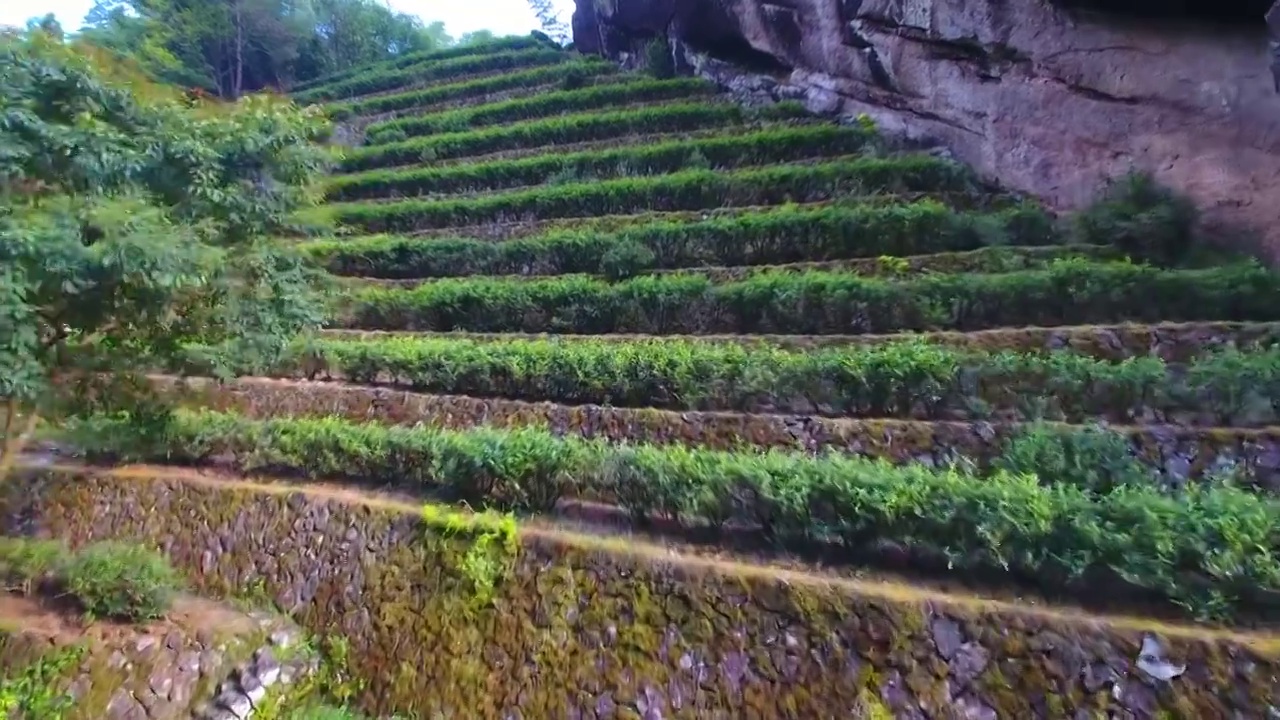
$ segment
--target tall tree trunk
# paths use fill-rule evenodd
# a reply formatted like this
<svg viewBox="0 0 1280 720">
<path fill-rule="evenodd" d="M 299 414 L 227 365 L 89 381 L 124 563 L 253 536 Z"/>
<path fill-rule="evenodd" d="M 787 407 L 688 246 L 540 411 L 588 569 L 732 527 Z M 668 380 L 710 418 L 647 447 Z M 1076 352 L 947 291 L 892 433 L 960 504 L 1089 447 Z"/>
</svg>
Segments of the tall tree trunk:
<svg viewBox="0 0 1280 720">
<path fill-rule="evenodd" d="M 243 91 L 244 63 L 244 34 L 242 0 L 235 0 L 234 17 L 235 35 L 233 89 L 232 95 L 233 99 L 238 99 Z"/>
</svg>

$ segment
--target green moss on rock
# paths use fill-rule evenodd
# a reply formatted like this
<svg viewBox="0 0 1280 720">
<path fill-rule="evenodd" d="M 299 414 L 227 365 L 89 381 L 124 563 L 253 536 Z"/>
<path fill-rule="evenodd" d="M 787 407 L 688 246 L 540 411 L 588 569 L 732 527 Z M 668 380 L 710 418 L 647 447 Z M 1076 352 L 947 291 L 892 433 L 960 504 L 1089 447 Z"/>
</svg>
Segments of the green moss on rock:
<svg viewBox="0 0 1280 720">
<path fill-rule="evenodd" d="M 2 517 L 10 527 L 26 518 L 34 530 L 80 542 L 112 536 L 157 543 L 208 592 L 221 593 L 259 581 L 308 628 L 346 638 L 349 670 L 364 682 L 359 700 L 366 712 L 427 717 L 881 718 L 885 717 L 1046 718 L 1118 713 L 1144 718 L 1264 717 L 1280 703 L 1280 640 L 1266 635 L 1245 636 L 1124 619 L 1087 619 L 1069 614 L 737 566 L 725 566 L 570 536 L 524 531 L 483 604 L 465 558 L 492 527 L 462 531 L 453 516 L 342 496 L 207 480 L 48 473 L 11 486 Z M 1144 645 L 1179 674 L 1167 681 L 1152 679 L 1138 658 Z"/>
</svg>

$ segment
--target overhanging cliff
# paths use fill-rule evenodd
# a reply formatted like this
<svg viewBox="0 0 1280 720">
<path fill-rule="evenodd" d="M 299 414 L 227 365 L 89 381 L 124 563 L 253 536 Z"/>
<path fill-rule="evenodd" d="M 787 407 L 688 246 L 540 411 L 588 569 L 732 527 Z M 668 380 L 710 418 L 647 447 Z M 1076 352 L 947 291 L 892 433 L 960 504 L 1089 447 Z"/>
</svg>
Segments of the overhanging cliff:
<svg viewBox="0 0 1280 720">
<path fill-rule="evenodd" d="M 1154 172 L 1159 179 L 1193 196 L 1215 229 L 1259 234 L 1273 260 L 1280 257 L 1280 75 L 1268 54 L 1268 25 L 1273 57 L 1280 28 L 1280 12 L 1263 0 L 1151 4 L 1136 0 L 1108 5 L 1125 11 L 1097 12 L 1084 0 L 801 0 L 578 0 L 573 29 L 577 48 L 632 63 L 642 62 L 648 42 L 668 37 L 678 64 L 714 79 L 742 96 L 803 99 L 812 110 L 835 114 L 868 114 L 889 132 L 944 145 L 958 157 L 1009 188 L 1030 192 L 1062 210 L 1081 206 L 1104 179 L 1134 168 Z"/>
</svg>

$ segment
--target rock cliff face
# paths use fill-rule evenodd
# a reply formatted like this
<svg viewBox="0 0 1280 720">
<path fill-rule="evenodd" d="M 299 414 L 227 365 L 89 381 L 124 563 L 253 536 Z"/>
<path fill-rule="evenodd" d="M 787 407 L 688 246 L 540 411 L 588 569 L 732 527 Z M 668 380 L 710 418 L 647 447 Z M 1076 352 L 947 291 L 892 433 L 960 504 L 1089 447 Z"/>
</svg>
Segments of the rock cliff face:
<svg viewBox="0 0 1280 720">
<path fill-rule="evenodd" d="M 1273 57 L 1280 34 L 1280 9 L 1268 12 L 1263 0 L 1224 2 L 1234 16 L 1220 18 L 1124 16 L 1072 8 L 1047 0 L 578 0 L 573 32 L 578 49 L 634 63 L 644 58 L 643 47 L 655 37 L 669 37 L 677 62 L 747 96 L 803 99 L 813 110 L 838 114 L 868 114 L 888 131 L 948 147 L 959 158 L 1006 186 L 1035 194 L 1059 210 L 1077 207 L 1089 200 L 1104 179 L 1134 168 L 1153 171 L 1161 180 L 1190 194 L 1206 212 L 1207 223 L 1221 229 L 1247 228 L 1262 235 L 1271 256 L 1280 260 L 1280 61 L 1268 59 L 1267 27 L 1271 27 Z"/>
<path fill-rule="evenodd" d="M 1276 0 L 1266 16 L 1269 37 L 1270 65 L 1276 92 L 1280 95 L 1280 0 Z"/>
</svg>

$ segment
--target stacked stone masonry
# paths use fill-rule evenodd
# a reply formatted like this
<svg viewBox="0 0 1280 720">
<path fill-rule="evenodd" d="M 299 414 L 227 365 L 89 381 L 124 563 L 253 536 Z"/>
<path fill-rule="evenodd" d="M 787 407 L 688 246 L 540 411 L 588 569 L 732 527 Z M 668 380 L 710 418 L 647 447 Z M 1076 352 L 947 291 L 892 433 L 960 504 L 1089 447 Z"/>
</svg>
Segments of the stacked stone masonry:
<svg viewBox="0 0 1280 720">
<path fill-rule="evenodd" d="M 579 434 L 584 437 L 659 444 L 676 443 L 723 449 L 738 448 L 744 440 L 754 446 L 812 450 L 832 449 L 859 455 L 938 466 L 966 457 L 984 463 L 997 455 L 1017 426 L 986 422 L 925 422 L 848 419 L 813 416 L 668 411 L 584 405 L 577 406 L 487 398 L 418 394 L 393 389 L 319 382 L 307 384 L 263 379 L 244 379 L 225 384 L 185 381 L 203 405 L 259 418 L 337 415 L 355 421 L 410 425 L 421 423 L 462 430 L 483 425 L 502 427 L 546 426 L 558 434 Z M 1118 428 L 1128 434 L 1138 456 L 1158 469 L 1168 485 L 1179 486 L 1213 471 L 1233 466 L 1243 468 L 1261 489 L 1280 489 L 1280 431 L 1275 428 L 1247 429 L 1205 429 L 1170 425 Z M 172 380 L 157 380 L 163 386 L 173 387 Z"/>
<path fill-rule="evenodd" d="M 543 718 L 873 718 L 994 720 L 998 718 L 1254 719 L 1280 714 L 1280 640 L 1116 619 L 1093 618 L 874 585 L 738 567 L 576 537 L 525 531 L 489 602 L 479 603 L 463 561 L 473 540 L 441 533 L 412 507 L 210 479 L 62 473 L 35 475 L 9 486 L 0 514 L 7 530 L 64 537 L 75 543 L 110 537 L 156 543 L 206 591 L 219 594 L 259 581 L 312 632 L 341 633 L 350 643 L 351 670 L 366 681 L 362 704 L 373 713 L 513 720 Z"/>
<path fill-rule="evenodd" d="M 191 633 L 174 628 L 159 632 L 144 631 L 104 644 L 88 640 L 80 659 L 47 690 L 55 696 L 64 693 L 71 699 L 64 720 L 246 720 L 304 673 L 312 671 L 314 661 L 304 656 L 286 657 L 282 665 L 275 654 L 299 641 L 298 627 L 274 615 L 253 612 L 254 634 L 225 637 L 207 630 Z M 0 679 L 65 648 L 54 647 L 47 639 L 18 628 L 0 634 Z"/>
</svg>

